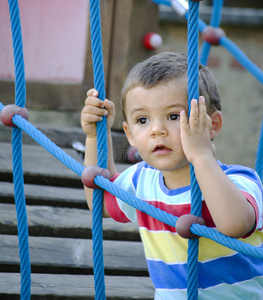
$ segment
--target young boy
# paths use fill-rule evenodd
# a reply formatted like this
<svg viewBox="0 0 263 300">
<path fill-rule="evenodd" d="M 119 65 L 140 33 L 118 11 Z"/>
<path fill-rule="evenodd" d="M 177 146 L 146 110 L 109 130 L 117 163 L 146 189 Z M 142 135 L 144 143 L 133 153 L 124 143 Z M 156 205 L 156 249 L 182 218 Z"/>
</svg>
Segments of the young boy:
<svg viewBox="0 0 263 300">
<path fill-rule="evenodd" d="M 100 101 L 94 88 L 88 91 L 81 117 L 82 128 L 87 135 L 86 144 L 85 166 L 97 164 L 96 138 L 96 124 L 103 116 L 107 116 L 109 151 L 109 159 L 108 168 L 116 185 L 158 208 L 179 217 L 190 212 L 191 207 L 190 174 L 190 162 L 193 166 L 202 194 L 202 214 L 207 226 L 215 228 L 223 234 L 236 238 L 245 238 L 246 243 L 262 247 L 263 237 L 262 230 L 262 188 L 261 181 L 253 170 L 242 166 L 225 165 L 215 159 L 215 148 L 212 141 L 220 132 L 222 125 L 222 117 L 219 92 L 213 76 L 207 67 L 199 65 L 199 103 L 195 98 L 191 102 L 191 110 L 188 122 L 187 75 L 187 58 L 184 54 L 167 52 L 156 55 L 134 66 L 126 79 L 122 92 L 122 103 L 124 119 L 123 128 L 130 144 L 137 149 L 143 161 L 132 166 L 118 176 L 113 160 L 110 130 L 115 116 L 114 105 L 110 100 Z M 104 216 L 112 218 L 120 222 L 138 222 L 150 274 L 156 290 L 154 299 L 187 299 L 187 240 L 179 236 L 174 228 L 152 218 L 105 192 L 104 197 Z M 198 291 L 199 299 L 263 299 L 263 260 L 255 259 L 236 252 L 201 236 L 199 250 L 199 284 Z M 92 210 L 92 189 L 85 188 L 88 205 Z"/>
</svg>

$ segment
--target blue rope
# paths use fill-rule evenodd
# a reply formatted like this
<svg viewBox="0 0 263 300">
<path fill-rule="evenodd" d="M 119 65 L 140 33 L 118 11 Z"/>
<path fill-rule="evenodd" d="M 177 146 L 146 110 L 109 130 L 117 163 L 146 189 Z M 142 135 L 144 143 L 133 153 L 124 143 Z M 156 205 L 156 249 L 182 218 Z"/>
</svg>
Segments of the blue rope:
<svg viewBox="0 0 263 300">
<path fill-rule="evenodd" d="M 25 80 L 24 63 L 23 50 L 22 37 L 20 19 L 18 0 L 9 0 L 9 8 L 11 27 L 13 43 L 14 55 L 15 78 L 15 85 L 16 105 L 21 107 L 25 107 L 26 99 L 26 89 Z"/>
<path fill-rule="evenodd" d="M 151 0 L 158 5 L 162 4 L 161 5 L 171 6 L 171 1 L 169 0 Z"/>
<path fill-rule="evenodd" d="M 238 47 L 230 40 L 226 37 L 225 36 L 220 38 L 219 43 L 229 51 L 238 61 L 241 65 L 245 68 L 257 79 L 263 84 L 263 71 L 258 67 L 241 51 L 239 47 Z"/>
<path fill-rule="evenodd" d="M 198 21 L 199 30 L 202 34 L 203 30 L 207 27 L 207 24 L 203 21 L 200 19 Z"/>
<path fill-rule="evenodd" d="M 219 43 L 224 47 L 238 60 L 241 65 L 245 68 L 258 80 L 263 84 L 263 71 L 252 62 L 237 46 L 226 37 L 220 37 Z M 212 16 L 211 25 L 218 28 L 220 21 L 220 17 L 216 10 L 218 10 L 221 12 L 222 8 L 223 0 L 214 0 L 213 5 L 214 7 Z M 207 47 L 201 55 L 200 61 L 204 64 L 206 64 L 207 58 L 208 53 L 204 53 L 209 51 L 210 46 L 203 46 Z M 202 33 L 207 26 L 205 22 L 200 19 L 198 21 L 199 31 Z M 171 7 L 171 1 L 165 0 L 151 0 L 157 4 L 163 4 Z M 184 16 L 187 21 L 188 19 L 188 11 Z M 203 43 L 206 44 L 206 42 Z"/>
<path fill-rule="evenodd" d="M 102 227 L 103 205 L 103 200 L 104 190 L 98 189 L 93 191 L 93 216 L 92 225 L 93 247 L 94 278 L 95 286 L 95 298 L 101 300 L 106 298 L 105 291 L 105 287 L 103 253 L 103 231 Z M 105 100 L 105 90 L 104 69 L 103 62 L 102 41 L 101 30 L 100 7 L 100 0 L 90 0 L 90 20 L 91 42 L 93 66 L 94 87 L 98 91 L 100 99 Z M 105 116 L 103 120 L 97 124 L 97 163 L 100 167 L 107 168 L 107 155 L 108 151 L 107 146 L 107 135 L 105 134 L 107 130 L 107 121 Z"/>
<path fill-rule="evenodd" d="M 263 71 L 254 63 L 249 59 L 241 49 L 230 40 L 226 37 L 224 36 L 219 39 L 219 44 L 229 51 L 245 69 L 251 73 L 259 82 L 263 84 Z M 199 20 L 199 28 L 200 32 L 203 32 L 207 25 L 201 20 Z"/>
<path fill-rule="evenodd" d="M 71 156 L 66 153 L 43 134 L 41 131 L 36 128 L 26 120 L 21 117 L 22 116 L 16 115 L 15 115 L 12 120 L 15 125 L 20 128 L 39 144 L 57 159 L 67 167 L 73 171 L 75 173 L 80 176 L 81 176 L 82 172 L 83 172 L 84 168 L 81 164 L 74 160 Z M 0 102 L 0 111 L 1 109 L 2 104 Z"/>
<path fill-rule="evenodd" d="M 140 199 L 135 197 L 129 193 L 117 186 L 113 183 L 101 176 L 96 176 L 94 182 L 103 189 L 135 208 L 168 225 L 173 226 L 176 222 L 178 218 L 159 209 L 154 207 L 146 202 L 145 202 Z M 214 229 L 199 225 L 200 224 L 193 224 L 191 227 L 191 233 L 208 238 L 217 242 L 218 243 L 230 248 L 235 251 L 251 256 L 263 259 L 263 249 L 250 245 L 236 239 L 226 236 Z"/>
<path fill-rule="evenodd" d="M 213 0 L 213 13 L 212 13 L 210 25 L 214 27 L 219 27 L 221 22 L 221 14 L 223 6 L 223 4 L 224 0 Z"/>
<path fill-rule="evenodd" d="M 199 99 L 199 67 L 198 50 L 199 26 L 198 22 L 199 18 L 199 2 L 190 0 L 189 2 L 188 21 L 188 110 L 190 115 L 191 103 L 191 99 Z M 188 244 L 187 280 L 187 294 L 189 300 L 193 300 L 198 298 L 198 255 L 199 239 L 189 239 Z M 193 214 L 200 217 L 201 215 L 202 206 L 201 191 L 198 184 L 195 176 L 194 169 L 192 165 L 190 165 L 191 185 L 191 194 L 192 198 L 191 207 L 191 214 Z"/>
<path fill-rule="evenodd" d="M 213 0 L 213 10 L 210 22 L 210 25 L 216 28 L 217 28 L 220 26 L 221 18 L 221 13 L 223 5 L 223 1 L 225 0 Z M 211 48 L 211 44 L 205 41 L 203 43 L 201 52 L 200 57 L 200 61 L 203 65 L 207 65 L 208 58 Z"/>
<path fill-rule="evenodd" d="M 26 203 L 24 193 L 24 180 L 23 176 L 22 153 L 22 131 L 18 128 L 13 128 L 12 133 L 12 145 L 13 167 L 14 196 L 16 206 L 18 235 L 19 245 L 20 266 L 21 280 L 21 286 L 20 299 L 25 300 L 29 300 L 31 297 L 31 271 L 29 251 L 28 228 L 27 216 L 26 209 Z"/>
<path fill-rule="evenodd" d="M 152 217 L 166 224 L 174 227 L 178 218 L 151 205 L 134 196 L 117 186 L 113 183 L 101 176 L 96 176 L 94 182 L 103 189 L 107 191 L 123 201 L 139 210 L 148 214 Z M 13 123 L 21 129 L 62 163 L 78 175 L 80 176 L 85 168 L 79 163 L 57 146 L 41 132 L 26 120 L 16 114 L 13 118 Z M 208 238 L 217 242 L 238 252 L 263 259 L 263 250 L 253 246 L 244 243 L 238 240 L 225 236 L 214 229 L 196 224 L 191 226 L 191 233 Z M 4 106 L 0 101 L 0 113 L 4 107 Z"/>
<path fill-rule="evenodd" d="M 263 71 L 256 66 L 235 44 L 226 37 L 220 37 L 219 43 L 224 47 L 238 60 L 241 65 L 245 68 L 257 79 L 263 84 Z M 263 175 L 263 119 L 262 121 L 261 132 L 259 142 L 256 159 L 255 168 L 261 179 Z M 221 19 L 221 13 L 223 5 L 223 0 L 213 0 L 213 12 L 210 23 L 214 27 L 219 27 Z M 200 56 L 200 62 L 205 65 L 207 64 L 208 56 L 210 51 L 211 45 L 205 41 L 203 43 L 202 50 Z M 200 33 L 207 27 L 206 23 L 199 19 L 198 24 Z M 185 15 L 186 21 L 188 18 L 188 11 Z M 170 6 L 169 4 L 166 5 Z"/>
<path fill-rule="evenodd" d="M 39 131 L 18 115 L 15 115 L 12 122 L 19 127 L 13 129 L 13 155 L 15 194 L 15 199 L 17 208 L 18 222 L 18 230 L 21 266 L 21 299 L 30 299 L 31 275 L 29 256 L 28 233 L 25 200 L 23 186 L 22 149 L 22 136 L 21 129 L 26 132 L 41 145 L 69 168 L 80 176 L 84 167 L 75 161 L 47 138 Z M 24 66 L 21 31 L 18 5 L 17 1 L 9 0 L 10 14 L 13 38 L 15 62 L 16 88 L 16 104 L 22 107 L 25 105 L 25 89 Z M 191 49 L 188 53 L 189 63 L 189 101 L 194 98 L 198 98 L 198 80 L 191 80 L 192 77 L 198 79 L 198 50 L 198 33 L 192 29 L 199 28 L 200 32 L 205 28 L 206 24 L 198 19 L 199 3 L 190 1 L 189 8 L 188 34 L 190 38 L 188 43 Z M 91 31 L 92 52 L 93 54 L 94 86 L 98 91 L 101 99 L 105 99 L 105 94 L 102 52 L 100 17 L 100 10 L 99 1 L 90 1 Z M 98 189 L 93 200 L 93 213 L 98 210 L 95 220 L 96 225 L 93 229 L 95 236 L 95 244 L 98 240 L 98 246 L 94 246 L 94 265 L 95 291 L 97 299 L 106 299 L 105 292 L 102 240 L 102 208 L 101 202 L 103 191 Z M 140 200 L 119 188 L 101 176 L 95 177 L 95 183 L 132 206 L 171 226 L 175 225 L 177 218 L 152 206 L 147 203 Z M 262 259 L 263 259 L 263 250 L 223 235 L 215 230 L 194 223 L 191 227 L 191 232 L 197 235 L 209 238 L 236 251 Z M 188 273 L 195 274 L 188 281 L 190 288 L 188 295 L 189 299 L 196 299 L 197 295 L 197 278 L 196 257 L 198 254 L 198 240 L 189 241 L 189 257 L 193 257 L 194 264 L 191 262 L 192 258 L 188 262 L 191 266 Z M 107 168 L 107 141 L 104 134 L 106 127 L 106 117 L 102 122 L 98 123 L 97 129 L 98 139 L 98 163 L 102 168 Z M 201 197 L 201 193 L 195 178 L 193 167 L 191 166 L 192 195 L 194 195 L 192 202 L 192 213 L 196 215 L 201 215 L 200 201 Z M 226 39 L 220 38 L 228 47 L 233 48 Z M 4 106 L 0 102 L 0 112 Z M 170 1 L 158 1 L 166 4 Z M 95 209 L 97 202 L 99 207 Z M 21 235 L 25 233 L 25 237 Z"/>
<path fill-rule="evenodd" d="M 139 210 L 148 214 L 154 218 L 170 226 L 175 226 L 176 222 L 178 218 L 159 209 L 154 207 L 120 188 L 113 183 L 101 176 L 95 176 L 94 182 L 103 189 L 107 191 L 123 201 Z M 64 164 L 75 173 L 80 176 L 85 168 L 79 163 L 57 146 L 41 132 L 27 121 L 18 115 L 15 115 L 12 120 L 14 124 L 20 128 L 56 158 Z M 197 224 L 193 224 L 191 227 L 191 233 L 208 238 L 233 250 L 241 253 L 261 259 L 263 259 L 263 249 L 250 245 L 236 239 L 228 237 L 213 229 Z M 4 106 L 0 101 L 0 113 L 4 107 Z"/>
<path fill-rule="evenodd" d="M 260 135 L 258 147 L 257 152 L 256 158 L 255 169 L 262 181 L 263 171 L 263 119 L 262 119 Z"/>
<path fill-rule="evenodd" d="M 14 194 L 17 216 L 17 222 L 19 247 L 21 282 L 21 288 L 20 299 L 25 300 L 29 300 L 31 297 L 31 270 L 29 250 L 27 214 L 26 213 L 26 205 L 24 193 L 24 184 L 22 160 L 22 131 L 18 128 L 13 128 L 12 133 L 13 176 L 14 186 Z M 14 54 L 15 80 L 15 104 L 23 108 L 25 106 L 26 98 L 26 88 L 24 68 L 23 48 L 22 39 L 18 0 L 9 0 L 9 7 L 11 27 L 13 44 Z"/>
<path fill-rule="evenodd" d="M 203 65 L 207 65 L 208 58 L 211 48 L 211 44 L 205 41 L 203 43 L 201 52 L 200 57 L 200 61 Z"/>
</svg>

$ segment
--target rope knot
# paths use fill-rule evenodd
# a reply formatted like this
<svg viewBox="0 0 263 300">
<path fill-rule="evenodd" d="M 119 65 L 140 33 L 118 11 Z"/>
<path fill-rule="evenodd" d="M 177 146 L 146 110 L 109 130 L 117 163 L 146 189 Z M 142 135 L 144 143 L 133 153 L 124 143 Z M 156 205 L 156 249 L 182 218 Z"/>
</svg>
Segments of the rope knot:
<svg viewBox="0 0 263 300">
<path fill-rule="evenodd" d="M 220 28 L 217 28 L 212 26 L 208 26 L 203 30 L 202 35 L 203 40 L 211 44 L 212 45 L 219 45 L 219 42 L 220 38 L 226 35 L 224 30 Z"/>
<path fill-rule="evenodd" d="M 25 108 L 23 108 L 14 104 L 12 105 L 6 105 L 2 110 L 0 116 L 1 122 L 6 126 L 12 127 L 16 127 L 17 126 L 13 123 L 12 119 L 14 115 L 19 115 L 25 119 L 28 120 L 28 118 L 29 114 L 27 109 Z"/>
<path fill-rule="evenodd" d="M 194 224 L 205 225 L 205 222 L 203 218 L 195 216 L 196 215 L 190 214 L 185 214 L 178 218 L 178 219 L 175 226 L 176 228 L 176 232 L 182 237 L 188 239 L 196 239 L 200 237 L 200 236 L 191 233 L 190 229 L 193 223 Z"/>
<path fill-rule="evenodd" d="M 94 180 L 97 175 L 100 175 L 107 179 L 110 179 L 111 177 L 110 172 L 106 169 L 104 169 L 96 165 L 94 166 L 89 166 L 84 169 L 81 176 L 81 179 L 84 185 L 89 188 L 94 189 L 100 189 L 100 187 L 99 186 L 95 184 Z"/>
</svg>

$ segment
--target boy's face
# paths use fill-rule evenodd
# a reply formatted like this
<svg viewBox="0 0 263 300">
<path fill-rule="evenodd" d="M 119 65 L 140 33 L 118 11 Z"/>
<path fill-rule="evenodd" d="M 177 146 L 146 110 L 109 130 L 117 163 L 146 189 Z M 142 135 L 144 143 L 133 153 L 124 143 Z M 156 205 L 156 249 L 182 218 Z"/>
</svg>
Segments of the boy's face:
<svg viewBox="0 0 263 300">
<path fill-rule="evenodd" d="M 149 89 L 141 87 L 136 87 L 129 91 L 126 96 L 126 111 L 127 121 L 123 124 L 126 135 L 131 145 L 137 149 L 143 160 L 153 167 L 163 171 L 177 171 L 185 167 L 189 167 L 181 145 L 180 130 L 180 110 L 188 111 L 187 92 L 185 85 L 174 80 L 164 84 L 160 84 Z"/>
</svg>

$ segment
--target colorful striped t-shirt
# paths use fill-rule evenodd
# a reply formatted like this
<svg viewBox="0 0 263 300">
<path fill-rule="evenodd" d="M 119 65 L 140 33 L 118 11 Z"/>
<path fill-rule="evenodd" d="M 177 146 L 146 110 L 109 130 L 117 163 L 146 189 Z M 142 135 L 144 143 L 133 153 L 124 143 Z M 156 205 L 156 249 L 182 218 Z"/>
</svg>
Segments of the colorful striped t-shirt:
<svg viewBox="0 0 263 300">
<path fill-rule="evenodd" d="M 144 246 L 144 250 L 148 265 L 149 273 L 155 287 L 155 299 L 169 300 L 174 299 L 187 299 L 187 254 L 188 240 L 180 237 L 176 232 L 175 227 L 167 225 L 135 209 L 121 200 L 105 192 L 105 199 L 107 208 L 112 218 L 119 222 L 138 222 L 141 238 Z M 199 276 L 198 299 L 251 299 L 263 299 L 263 260 L 258 259 L 238 253 L 202 236 L 199 243 Z M 191 211 L 191 186 L 170 190 L 164 185 L 163 177 L 160 171 L 153 168 L 143 161 L 130 167 L 116 178 L 115 184 L 132 194 L 158 208 L 178 217 Z M 225 165 L 218 162 L 223 170 L 230 179 L 244 194 L 255 210 L 256 220 L 256 229 L 245 238 L 241 239 L 243 242 L 263 248 L 262 213 L 262 187 L 260 179 L 253 170 L 242 166 Z M 202 205 L 202 216 L 205 220 L 208 227 L 215 227 L 205 202 L 203 198 Z"/>
</svg>

